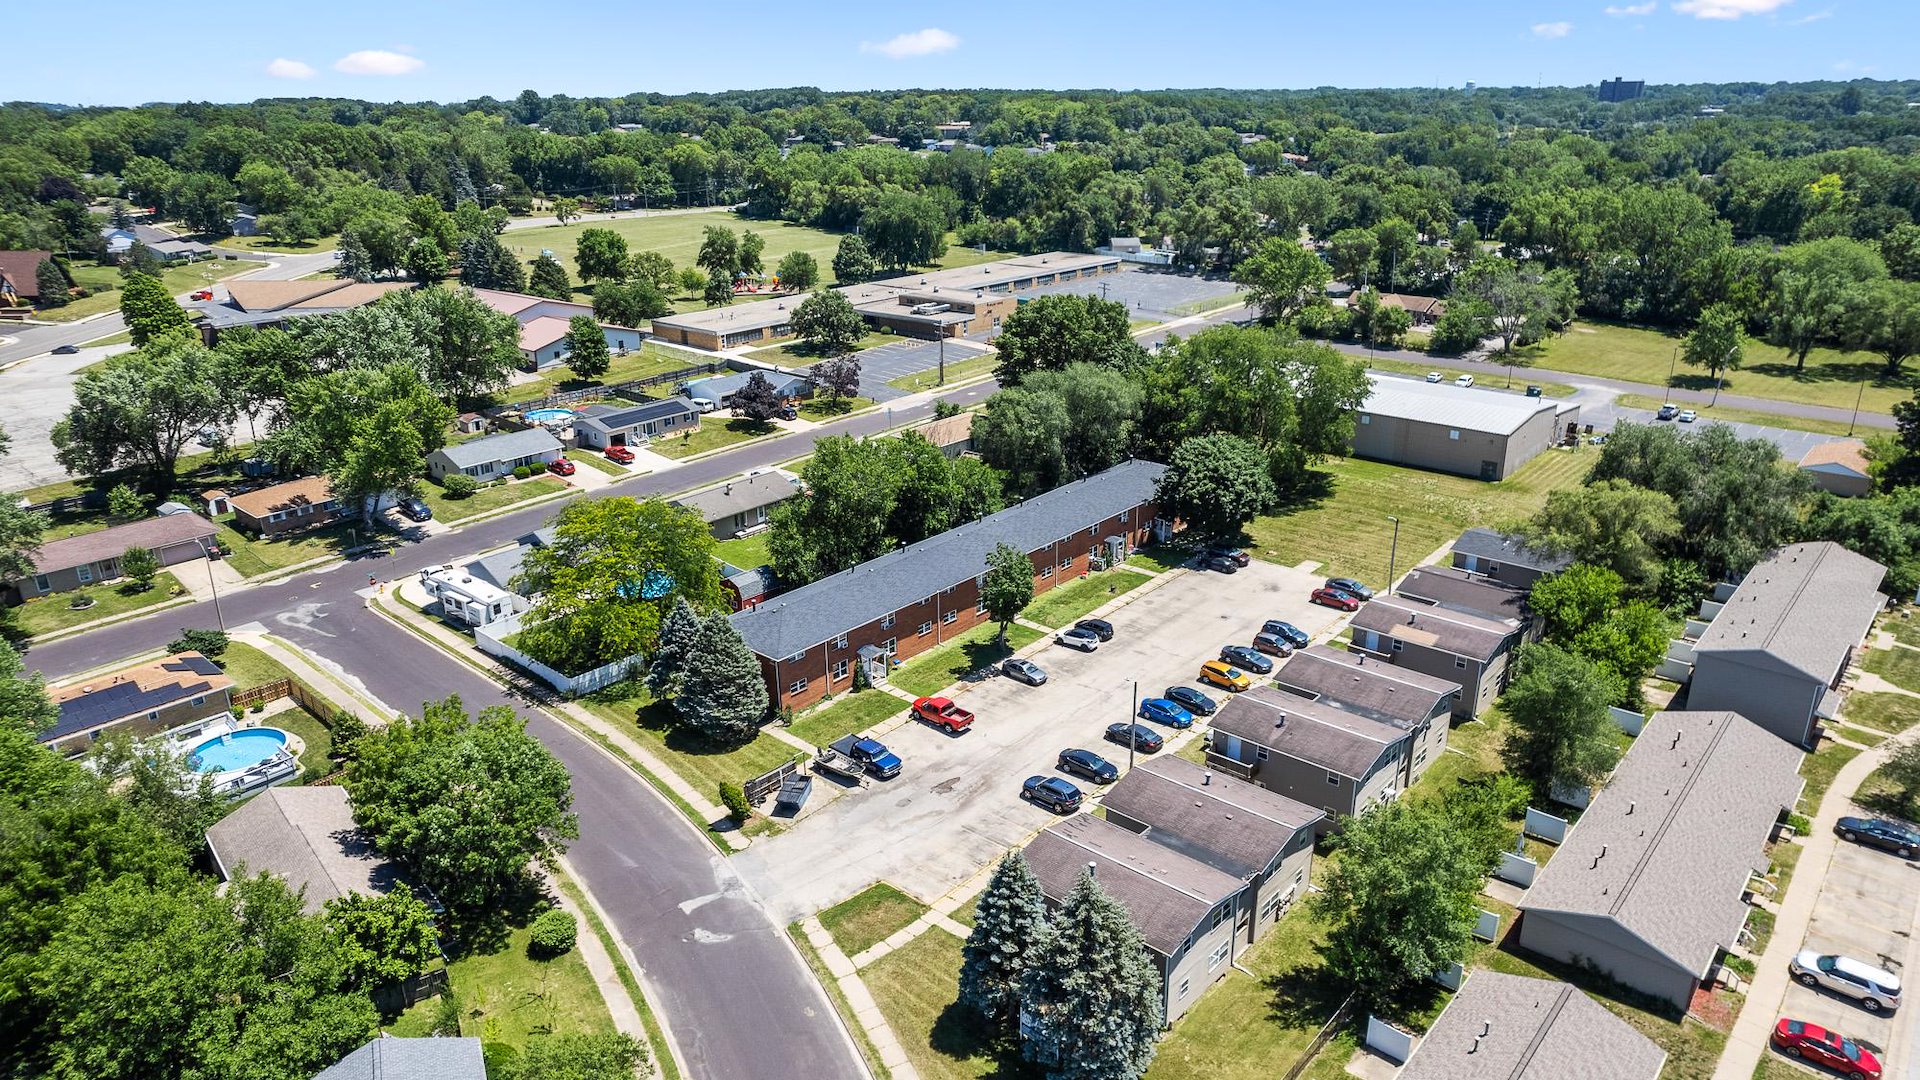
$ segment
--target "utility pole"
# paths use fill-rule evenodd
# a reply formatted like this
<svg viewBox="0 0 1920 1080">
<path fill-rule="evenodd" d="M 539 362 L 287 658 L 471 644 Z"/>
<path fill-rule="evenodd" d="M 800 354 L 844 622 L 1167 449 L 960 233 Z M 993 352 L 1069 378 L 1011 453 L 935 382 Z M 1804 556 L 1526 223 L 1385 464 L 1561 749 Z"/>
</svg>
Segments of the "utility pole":
<svg viewBox="0 0 1920 1080">
<path fill-rule="evenodd" d="M 213 559 L 206 540 L 201 540 L 200 544 L 207 567 L 212 598 L 218 624 L 221 631 L 225 632 L 226 628 L 218 597 L 217 580 L 213 567 Z"/>
<path fill-rule="evenodd" d="M 1389 573 L 1387 583 L 1388 596 L 1392 596 L 1397 566 L 1397 540 L 1400 527 L 1400 518 L 1388 514 L 1388 518 L 1393 524 L 1393 533 L 1390 551 Z"/>
<path fill-rule="evenodd" d="M 1138 711 L 1138 683 L 1136 679 L 1132 683 L 1132 708 L 1129 714 L 1128 722 L 1130 725 L 1135 724 Z M 1135 745 L 1137 741 L 1137 732 L 1130 729 L 1128 745 L 1129 749 L 1128 760 L 1129 772 L 1133 768 L 1135 760 Z"/>
<path fill-rule="evenodd" d="M 1677 368 L 1677 359 L 1680 346 L 1675 345 L 1670 362 L 1669 380 L 1666 385 L 1663 403 L 1671 403 L 1671 392 L 1672 384 Z"/>
<path fill-rule="evenodd" d="M 1863 375 L 1856 397 L 1856 402 L 1849 425 L 1848 436 L 1853 436 L 1858 416 L 1863 399 L 1867 379 Z"/>
<path fill-rule="evenodd" d="M 944 347 L 947 336 L 945 328 L 944 326 L 939 328 L 938 347 L 938 369 L 937 386 L 945 386 L 945 370 Z"/>
</svg>

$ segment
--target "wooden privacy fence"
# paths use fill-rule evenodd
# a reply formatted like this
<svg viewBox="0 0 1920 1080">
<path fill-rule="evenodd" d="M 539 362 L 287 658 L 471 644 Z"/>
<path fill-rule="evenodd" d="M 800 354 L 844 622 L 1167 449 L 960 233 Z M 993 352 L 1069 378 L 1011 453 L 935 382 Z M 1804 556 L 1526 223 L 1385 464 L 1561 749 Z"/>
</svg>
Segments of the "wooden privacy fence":
<svg viewBox="0 0 1920 1080">
<path fill-rule="evenodd" d="M 330 719 L 334 711 L 334 705 L 295 679 L 283 678 L 231 693 L 231 700 L 234 707 L 243 709 L 284 698 L 290 698 L 299 706 L 317 719 L 324 720 Z"/>
</svg>

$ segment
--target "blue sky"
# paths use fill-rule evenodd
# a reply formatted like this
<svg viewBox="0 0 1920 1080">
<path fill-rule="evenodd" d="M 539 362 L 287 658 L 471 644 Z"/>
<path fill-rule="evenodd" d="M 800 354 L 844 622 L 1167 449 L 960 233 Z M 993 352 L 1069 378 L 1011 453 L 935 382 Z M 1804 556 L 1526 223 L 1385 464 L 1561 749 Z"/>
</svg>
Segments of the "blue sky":
<svg viewBox="0 0 1920 1080">
<path fill-rule="evenodd" d="M 8 17 L 11 48 L 0 70 L 0 99 L 102 104 L 319 95 L 409 101 L 511 96 L 525 88 L 583 96 L 807 85 L 839 90 L 926 87 L 1116 88 L 1349 86 L 1590 84 L 1615 74 L 1660 82 L 1919 76 L 1920 3 L 1909 0 L 1379 0 L 1361 4 L 1303 0 L 1191 0 L 913 5 L 829 0 L 825 3 L 638 4 L 591 0 L 425 2 L 258 3 L 207 11 L 105 0 L 84 10 L 43 3 L 17 5 Z M 81 33 L 92 39 L 85 48 L 34 49 L 35 40 L 77 45 Z"/>
</svg>

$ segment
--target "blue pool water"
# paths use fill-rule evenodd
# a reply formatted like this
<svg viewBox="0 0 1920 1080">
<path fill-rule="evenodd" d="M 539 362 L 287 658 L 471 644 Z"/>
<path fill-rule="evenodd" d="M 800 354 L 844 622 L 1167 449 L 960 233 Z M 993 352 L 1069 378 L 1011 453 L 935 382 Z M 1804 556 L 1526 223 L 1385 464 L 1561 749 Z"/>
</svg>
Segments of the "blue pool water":
<svg viewBox="0 0 1920 1080">
<path fill-rule="evenodd" d="M 267 760 L 285 748 L 288 735 L 276 729 L 261 728 L 240 731 L 212 738 L 195 746 L 190 753 L 190 760 L 196 770 L 203 772 L 220 773 L 243 770 Z"/>
<path fill-rule="evenodd" d="M 536 423 L 546 423 L 570 420 L 575 414 L 573 410 L 561 408 L 534 409 L 524 414 L 527 420 Z"/>
</svg>

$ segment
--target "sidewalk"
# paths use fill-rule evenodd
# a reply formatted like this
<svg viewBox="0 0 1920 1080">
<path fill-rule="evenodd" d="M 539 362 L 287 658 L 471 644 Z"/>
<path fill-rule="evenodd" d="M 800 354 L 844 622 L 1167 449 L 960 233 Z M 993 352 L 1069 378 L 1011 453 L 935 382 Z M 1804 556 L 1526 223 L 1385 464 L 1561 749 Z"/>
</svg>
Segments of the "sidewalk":
<svg viewBox="0 0 1920 1080">
<path fill-rule="evenodd" d="M 231 638 L 254 647 L 287 667 L 295 677 L 337 705 L 361 713 L 364 720 L 375 726 L 382 726 L 400 713 L 374 696 L 350 676 L 323 669 L 303 651 L 263 631 L 230 631 Z"/>
<path fill-rule="evenodd" d="M 809 941 L 836 982 L 852 1014 L 851 1020 L 865 1030 L 885 1068 L 897 1080 L 918 1080 L 918 1075 L 868 989 L 859 977 L 855 966 L 815 916 L 807 916 L 800 924 Z"/>
</svg>

